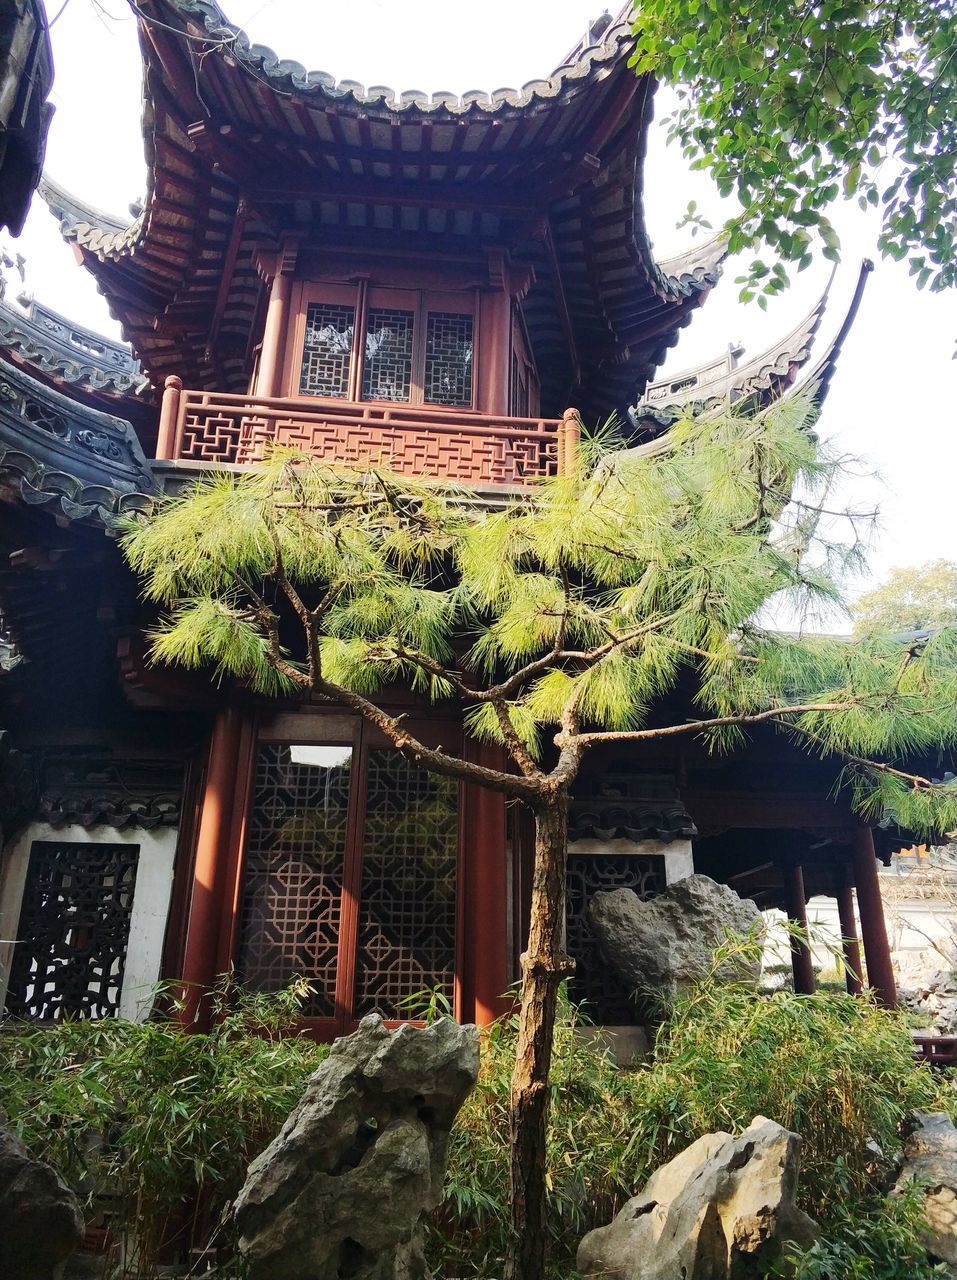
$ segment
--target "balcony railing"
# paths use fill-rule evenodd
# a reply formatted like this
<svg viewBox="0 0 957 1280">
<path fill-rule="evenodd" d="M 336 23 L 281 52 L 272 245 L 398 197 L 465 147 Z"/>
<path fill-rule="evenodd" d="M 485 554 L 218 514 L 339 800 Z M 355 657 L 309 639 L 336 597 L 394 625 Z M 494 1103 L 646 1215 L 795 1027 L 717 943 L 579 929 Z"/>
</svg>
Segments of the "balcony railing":
<svg viewBox="0 0 957 1280">
<path fill-rule="evenodd" d="M 380 465 L 409 476 L 442 478 L 465 484 L 522 485 L 566 469 L 577 445 L 580 423 L 577 414 L 570 410 L 563 419 L 515 418 L 430 406 L 374 405 L 319 398 L 264 398 L 183 389 L 179 378 L 171 377 L 166 382 L 157 451 L 158 458 L 213 464 L 252 465 L 262 460 L 274 445 L 290 446 L 342 466 Z"/>
</svg>

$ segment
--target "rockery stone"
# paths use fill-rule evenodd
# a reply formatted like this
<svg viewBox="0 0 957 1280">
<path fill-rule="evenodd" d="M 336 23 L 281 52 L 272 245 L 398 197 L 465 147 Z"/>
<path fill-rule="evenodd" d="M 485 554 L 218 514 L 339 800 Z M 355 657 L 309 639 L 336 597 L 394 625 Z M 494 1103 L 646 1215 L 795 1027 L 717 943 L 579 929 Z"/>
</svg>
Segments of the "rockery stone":
<svg viewBox="0 0 957 1280">
<path fill-rule="evenodd" d="M 909 1122 L 903 1148 L 903 1161 L 895 1187 L 899 1190 L 906 1181 L 918 1180 L 923 1186 L 923 1241 L 929 1253 L 950 1266 L 952 1270 L 957 1269 L 957 1129 L 945 1113 L 916 1113 Z"/>
<path fill-rule="evenodd" d="M 419 1280 L 428 1274 L 418 1238 L 421 1218 L 441 1200 L 449 1132 L 455 1116 L 477 1079 L 479 1060 L 478 1029 L 444 1020 L 424 1029 L 405 1025 L 390 1031 L 378 1015 L 368 1015 L 353 1034 L 336 1042 L 272 1144 L 252 1163 L 235 1208 L 241 1251 L 247 1260 L 251 1280 Z"/>
<path fill-rule="evenodd" d="M 816 1224 L 795 1205 L 800 1159 L 800 1138 L 769 1119 L 757 1116 L 738 1138 L 722 1132 L 705 1135 L 654 1174 L 639 1195 L 628 1201 L 611 1224 L 588 1233 L 579 1246 L 577 1265 L 582 1274 L 611 1280 L 747 1280 L 761 1275 L 789 1244 L 807 1247 L 817 1235 Z"/>
<path fill-rule="evenodd" d="M 643 901 L 631 888 L 597 892 L 590 900 L 587 915 L 608 963 L 633 992 L 668 997 L 705 976 L 711 967 L 715 950 L 730 935 L 745 935 L 764 922 L 754 902 L 739 897 L 733 890 L 700 874 L 695 874 L 673 884 L 653 900 Z M 753 953 L 735 954 L 718 976 L 757 985 L 760 977 L 760 955 L 757 947 Z"/>
<path fill-rule="evenodd" d="M 0 1274 L 16 1280 L 59 1280 L 68 1257 L 78 1246 L 84 1234 L 84 1224 L 76 1197 L 49 1164 L 33 1159 L 17 1136 L 0 1122 Z"/>
</svg>

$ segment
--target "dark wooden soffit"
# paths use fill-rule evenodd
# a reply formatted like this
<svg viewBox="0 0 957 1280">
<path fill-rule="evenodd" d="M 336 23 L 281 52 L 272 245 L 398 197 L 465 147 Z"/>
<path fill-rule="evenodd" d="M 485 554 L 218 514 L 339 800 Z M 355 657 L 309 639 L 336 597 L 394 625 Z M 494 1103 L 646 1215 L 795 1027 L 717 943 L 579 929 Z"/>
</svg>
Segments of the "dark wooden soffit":
<svg viewBox="0 0 957 1280">
<path fill-rule="evenodd" d="M 361 247 L 387 247 L 400 238 L 421 251 L 435 242 L 481 261 L 489 244 L 504 245 L 539 275 L 525 303 L 530 337 L 558 410 L 567 404 L 568 345 L 550 273 L 560 271 L 586 377 L 574 399 L 593 415 L 632 401 L 718 276 L 723 247 L 716 244 L 660 267 L 655 261 L 642 210 L 643 165 L 654 86 L 626 66 L 634 40 L 627 22 L 612 25 L 597 44 L 579 50 L 547 79 L 490 94 L 406 93 L 370 88 L 306 70 L 254 45 L 207 0 L 147 0 L 139 26 L 144 60 L 144 134 L 150 185 L 144 210 L 129 227 L 101 218 L 49 182 L 43 194 L 104 293 L 154 383 L 174 372 L 199 389 L 242 390 L 262 291 L 255 258 L 286 229 L 320 229 L 326 241 L 351 240 Z M 225 292 L 222 287 L 226 262 L 235 264 Z M 243 228 L 237 240 L 233 230 L 241 211 Z M 555 250 L 550 264 L 546 227 Z"/>
<path fill-rule="evenodd" d="M 48 128 L 54 109 L 47 101 L 53 83 L 53 65 L 46 20 L 41 0 L 5 0 L 0 7 L 0 228 L 6 227 L 15 236 L 21 232 L 41 172 Z"/>
</svg>

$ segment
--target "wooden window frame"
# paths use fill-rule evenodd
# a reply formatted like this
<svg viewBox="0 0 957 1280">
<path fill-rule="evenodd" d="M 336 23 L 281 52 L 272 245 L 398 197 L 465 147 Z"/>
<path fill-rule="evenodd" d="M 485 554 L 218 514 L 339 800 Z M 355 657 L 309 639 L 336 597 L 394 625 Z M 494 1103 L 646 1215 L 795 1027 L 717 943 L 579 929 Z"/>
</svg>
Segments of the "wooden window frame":
<svg viewBox="0 0 957 1280">
<path fill-rule="evenodd" d="M 325 398 L 302 393 L 299 389 L 309 304 L 315 302 L 354 306 L 355 316 L 348 396 L 335 398 L 337 403 L 367 404 L 382 407 L 395 406 L 441 412 L 476 412 L 479 407 L 480 306 L 476 290 L 415 289 L 375 282 L 362 278 L 347 283 L 332 281 L 299 281 L 294 287 L 290 333 L 283 375 L 284 398 L 312 402 Z M 413 312 L 413 353 L 409 399 L 405 401 L 366 399 L 361 395 L 365 358 L 365 336 L 369 310 L 381 308 Z M 470 316 L 472 323 L 471 399 L 469 405 L 449 405 L 428 401 L 424 399 L 427 327 L 429 313 L 447 313 Z"/>
<path fill-rule="evenodd" d="M 312 716 L 289 712 L 262 726 L 254 742 L 251 762 L 253 770 L 261 745 L 350 747 L 355 769 L 350 783 L 343 859 L 334 1017 L 304 1017 L 301 1026 L 318 1040 L 325 1041 L 354 1031 L 361 1020 L 353 1016 L 355 1001 L 369 751 L 395 749 L 391 741 L 364 720 L 343 716 Z M 463 1019 L 462 973 L 466 954 L 466 935 L 463 913 L 467 882 L 464 861 L 463 819 L 466 805 L 465 787 L 460 782 L 457 787 L 455 893 L 455 951 L 453 981 L 453 1006 L 455 1019 Z M 232 961 L 238 963 L 240 946 L 239 911 L 245 874 L 246 838 L 254 800 L 254 788 L 248 788 L 242 847 L 238 860 L 231 939 Z M 432 721 L 414 726 L 418 736 L 429 745 L 449 744 L 461 736 L 461 725 Z M 386 1019 L 386 1026 L 397 1026 L 414 1019 Z"/>
</svg>

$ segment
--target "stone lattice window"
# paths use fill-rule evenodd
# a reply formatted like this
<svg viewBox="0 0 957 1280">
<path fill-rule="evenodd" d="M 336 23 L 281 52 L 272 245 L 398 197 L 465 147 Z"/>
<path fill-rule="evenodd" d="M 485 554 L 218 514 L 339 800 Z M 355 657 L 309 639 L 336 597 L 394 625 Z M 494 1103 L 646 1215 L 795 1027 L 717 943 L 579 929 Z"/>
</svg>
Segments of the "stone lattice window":
<svg viewBox="0 0 957 1280">
<path fill-rule="evenodd" d="M 56 1022 L 79 1017 L 103 1018 L 117 1013 L 124 973 L 139 853 L 139 845 L 84 842 L 35 841 L 32 845 L 6 998 L 6 1011 L 14 1017 Z"/>
</svg>

